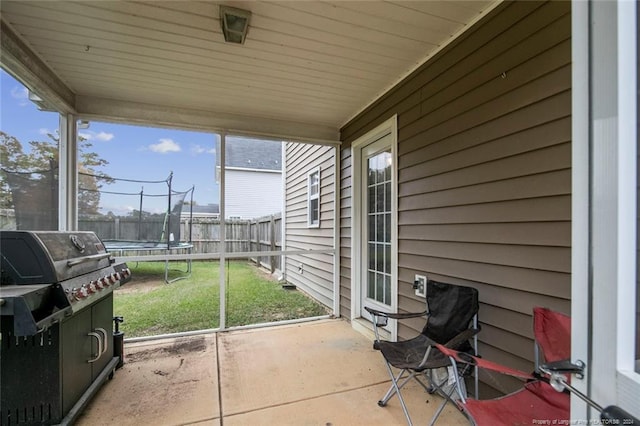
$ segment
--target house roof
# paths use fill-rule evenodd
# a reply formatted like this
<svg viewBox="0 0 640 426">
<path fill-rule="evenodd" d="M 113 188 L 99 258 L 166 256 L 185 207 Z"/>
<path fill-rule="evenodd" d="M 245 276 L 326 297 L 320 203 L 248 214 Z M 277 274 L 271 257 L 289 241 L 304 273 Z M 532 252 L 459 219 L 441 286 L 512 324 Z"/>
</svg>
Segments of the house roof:
<svg viewBox="0 0 640 426">
<path fill-rule="evenodd" d="M 206 205 L 193 205 L 191 208 L 192 213 L 195 214 L 218 214 L 219 212 L 219 205 L 217 204 L 208 204 Z M 183 210 L 184 213 L 187 209 L 186 206 Z"/>
<path fill-rule="evenodd" d="M 234 137 L 227 139 L 225 154 L 225 166 L 248 169 L 282 171 L 282 143 L 279 141 L 272 141 Z"/>
<path fill-rule="evenodd" d="M 225 43 L 220 29 L 219 2 L 203 1 L 30 1 L 2 0 L 1 37 L 2 65 L 48 103 L 65 113 L 74 113 L 84 119 L 96 119 L 220 131 L 236 134 L 268 136 L 333 143 L 339 141 L 339 128 L 496 6 L 500 0 L 456 1 L 254 1 L 223 2 L 252 11 L 247 39 L 243 46 Z"/>
</svg>

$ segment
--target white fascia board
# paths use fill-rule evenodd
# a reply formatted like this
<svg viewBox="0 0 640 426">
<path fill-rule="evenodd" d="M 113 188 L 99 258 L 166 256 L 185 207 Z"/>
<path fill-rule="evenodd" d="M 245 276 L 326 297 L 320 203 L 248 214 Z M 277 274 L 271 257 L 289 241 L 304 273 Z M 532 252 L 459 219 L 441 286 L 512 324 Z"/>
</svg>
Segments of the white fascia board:
<svg viewBox="0 0 640 426">
<path fill-rule="evenodd" d="M 269 173 L 278 174 L 282 174 L 282 170 L 264 169 L 249 168 L 241 167 L 232 167 L 226 166 L 225 169 L 227 171 L 237 171 L 250 172 Z M 219 168 L 219 165 L 215 167 Z"/>
<path fill-rule="evenodd" d="M 254 117 L 213 111 L 193 109 L 115 100 L 103 98 L 83 96 L 76 96 L 76 109 L 80 118 L 121 123 L 151 125 L 190 130 L 201 130 L 230 135 L 255 137 L 286 141 L 303 142 L 326 145 L 339 145 L 339 129 L 330 126 L 258 117 Z"/>
<path fill-rule="evenodd" d="M 35 93 L 45 101 L 48 106 L 63 114 L 74 114 L 76 97 L 73 92 L 17 34 L 6 21 L 2 20 L 0 24 L 0 62 L 4 69 L 25 85 L 31 92 Z"/>
</svg>

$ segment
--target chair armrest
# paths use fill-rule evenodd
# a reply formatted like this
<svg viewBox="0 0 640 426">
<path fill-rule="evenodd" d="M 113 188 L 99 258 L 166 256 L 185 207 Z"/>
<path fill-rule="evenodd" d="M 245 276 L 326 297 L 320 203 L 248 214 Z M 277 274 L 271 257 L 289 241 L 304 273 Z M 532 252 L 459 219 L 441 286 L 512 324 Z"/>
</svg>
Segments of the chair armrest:
<svg viewBox="0 0 640 426">
<path fill-rule="evenodd" d="M 446 347 L 452 349 L 456 349 L 462 345 L 466 341 L 470 339 L 474 336 L 480 332 L 480 327 L 476 328 L 469 328 L 463 331 L 450 340 L 443 345 Z"/>
<path fill-rule="evenodd" d="M 540 371 L 550 375 L 554 373 L 559 374 L 568 374 L 583 375 L 584 371 L 584 364 L 579 362 L 574 364 L 568 359 L 558 361 L 546 363 L 539 366 Z"/>
<path fill-rule="evenodd" d="M 496 372 L 526 379 L 534 379 L 535 377 L 528 373 L 495 363 L 478 357 L 472 356 L 464 352 L 460 352 L 446 347 L 446 346 L 439 344 L 434 345 L 445 355 L 449 357 L 452 361 L 473 365 L 478 367 Z"/>
<path fill-rule="evenodd" d="M 420 317 L 424 316 L 428 316 L 428 311 L 419 312 L 413 313 L 395 313 L 385 312 L 369 307 L 365 307 L 365 310 L 369 312 L 371 315 L 394 319 L 402 319 Z"/>
<path fill-rule="evenodd" d="M 616 406 L 609 406 L 604 408 L 601 412 L 601 416 L 602 424 L 632 425 L 640 425 L 640 419 L 636 418 L 621 408 Z"/>
<path fill-rule="evenodd" d="M 380 349 L 378 343 L 380 339 L 378 328 L 386 326 L 389 318 L 396 319 L 414 318 L 415 317 L 428 316 L 428 312 L 426 311 L 418 313 L 393 313 L 385 312 L 369 307 L 365 307 L 365 310 L 373 316 L 375 340 L 374 345 L 374 349 L 376 350 Z"/>
</svg>

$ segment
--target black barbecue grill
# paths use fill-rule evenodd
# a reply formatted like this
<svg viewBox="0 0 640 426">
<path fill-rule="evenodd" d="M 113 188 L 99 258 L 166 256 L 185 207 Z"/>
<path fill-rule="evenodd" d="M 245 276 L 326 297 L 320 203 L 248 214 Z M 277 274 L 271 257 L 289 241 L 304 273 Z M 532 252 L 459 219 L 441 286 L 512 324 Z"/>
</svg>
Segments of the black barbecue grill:
<svg viewBox="0 0 640 426">
<path fill-rule="evenodd" d="M 98 237 L 91 232 L 17 231 L 0 231 L 0 425 L 71 423 L 103 382 L 113 374 L 120 358 L 114 355 L 112 323 L 113 317 L 113 290 L 130 279 L 130 272 L 125 263 L 116 264 Z"/>
</svg>

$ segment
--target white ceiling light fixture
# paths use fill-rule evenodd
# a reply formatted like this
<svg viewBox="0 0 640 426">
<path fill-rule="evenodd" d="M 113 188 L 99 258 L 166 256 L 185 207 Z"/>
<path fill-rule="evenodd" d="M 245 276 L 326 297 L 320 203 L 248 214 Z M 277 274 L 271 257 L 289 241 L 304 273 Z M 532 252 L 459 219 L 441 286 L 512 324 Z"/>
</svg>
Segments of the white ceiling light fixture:
<svg viewBox="0 0 640 426">
<path fill-rule="evenodd" d="M 54 111 L 56 110 L 42 98 L 40 96 L 33 92 L 29 89 L 27 89 L 28 93 L 28 99 L 35 104 L 40 111 Z"/>
<path fill-rule="evenodd" d="M 251 15 L 251 12 L 246 10 L 220 5 L 220 17 L 222 30 L 226 42 L 240 44 L 244 44 L 248 29 Z"/>
</svg>

